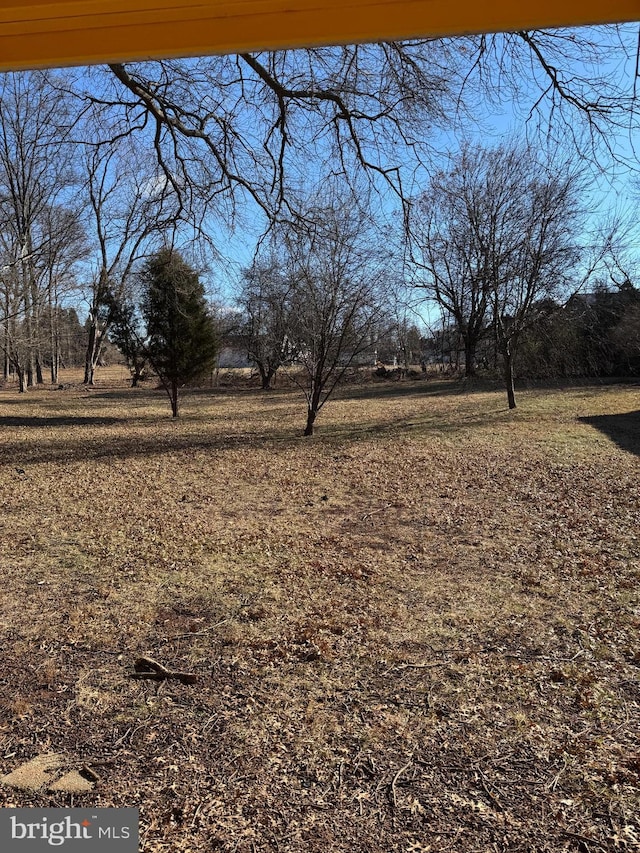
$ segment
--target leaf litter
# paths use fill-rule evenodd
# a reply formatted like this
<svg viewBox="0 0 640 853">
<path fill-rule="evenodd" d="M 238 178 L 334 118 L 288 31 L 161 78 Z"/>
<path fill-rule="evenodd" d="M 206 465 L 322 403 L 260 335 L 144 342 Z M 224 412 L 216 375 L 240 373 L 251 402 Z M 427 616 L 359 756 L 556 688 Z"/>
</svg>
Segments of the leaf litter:
<svg viewBox="0 0 640 853">
<path fill-rule="evenodd" d="M 65 392 L 30 391 L 23 424 L 15 422 L 24 400 L 4 390 L 0 410 L 13 416 L 0 434 L 0 485 L 5 509 L 0 527 L 0 564 L 3 576 L 0 730 L 0 773 L 45 752 L 73 752 L 85 764 L 109 762 L 92 794 L 30 793 L 0 787 L 4 805 L 140 806 L 143 851 L 488 851 L 634 850 L 639 843 L 640 689 L 639 457 L 581 419 L 637 409 L 637 389 L 625 386 L 523 391 L 516 412 L 507 412 L 499 389 L 468 390 L 450 383 L 367 384 L 345 389 L 323 412 L 313 440 L 300 438 L 302 400 L 295 392 L 187 391 L 180 421 L 170 421 L 162 394 L 106 378 L 93 392 L 71 384 Z M 193 674 L 196 684 L 130 678 L 135 660 L 150 656 L 172 672 Z"/>
</svg>

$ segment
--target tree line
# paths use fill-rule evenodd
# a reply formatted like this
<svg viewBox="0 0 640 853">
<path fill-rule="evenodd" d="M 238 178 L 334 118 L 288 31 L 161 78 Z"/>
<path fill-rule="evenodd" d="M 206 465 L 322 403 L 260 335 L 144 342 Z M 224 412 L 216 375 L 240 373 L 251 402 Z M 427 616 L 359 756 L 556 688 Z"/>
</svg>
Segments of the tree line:
<svg viewBox="0 0 640 853">
<path fill-rule="evenodd" d="M 626 279 L 618 283 L 599 280 L 591 291 L 572 295 L 565 304 L 549 299 L 537 303 L 528 328 L 523 333 L 514 361 L 516 377 L 523 379 L 622 378 L 640 376 L 640 288 Z M 420 350 L 428 361 L 441 371 L 456 375 L 500 375 L 501 363 L 495 330 L 489 321 L 477 346 L 475 362 L 467 369 L 464 341 L 455 322 L 448 320 L 445 313 L 438 328 L 434 328 L 420 337 Z"/>
<path fill-rule="evenodd" d="M 639 294 L 625 272 L 614 294 L 596 276 L 603 267 L 624 263 L 625 249 L 615 243 L 616 228 L 598 231 L 588 208 L 584 170 L 576 161 L 559 158 L 557 150 L 534 149 L 516 142 L 491 148 L 466 146 L 452 158 L 449 169 L 435 174 L 413 210 L 408 228 L 409 265 L 415 286 L 442 311 L 444 323 L 462 345 L 465 376 L 474 376 L 479 364 L 502 370 L 510 408 L 515 408 L 514 378 L 516 369 L 529 375 L 605 375 L 617 370 L 627 374 L 638 362 L 635 304 Z"/>
<path fill-rule="evenodd" d="M 48 378 L 56 383 L 59 367 L 78 359 L 78 336 L 84 336 L 84 380 L 89 385 L 112 338 L 126 351 L 126 329 L 151 346 L 150 318 L 144 311 L 146 263 L 163 256 L 190 259 L 193 274 L 214 268 L 222 247 L 212 235 L 255 222 L 256 251 L 238 283 L 237 308 L 248 353 L 267 388 L 280 366 L 296 362 L 308 407 L 307 432 L 348 366 L 393 340 L 403 362 L 417 349 L 412 312 L 421 300 L 443 312 L 442 339 L 462 341 L 467 374 L 486 364 L 502 371 L 512 406 L 514 376 L 525 368 L 603 371 L 634 368 L 634 308 L 614 323 L 616 309 L 595 293 L 594 277 L 614 256 L 633 297 L 635 276 L 608 234 L 600 234 L 584 208 L 588 169 L 621 160 L 615 133 L 637 121 L 631 77 L 608 74 L 612 55 L 634 64 L 631 35 L 621 28 L 583 31 L 579 39 L 565 31 L 519 33 L 130 64 L 85 70 L 7 74 L 0 79 L 0 332 L 5 374 L 16 374 L 21 391 Z M 448 162 L 436 148 L 440 132 L 465 136 L 474 125 L 476 103 L 503 102 L 506 82 L 513 115 L 526 114 L 528 141 L 494 145 L 450 144 Z M 576 348 L 569 365 L 569 298 L 573 292 L 596 298 L 580 321 L 600 343 Z M 564 328 L 566 365 L 560 368 L 541 339 L 559 340 Z M 203 292 L 193 296 L 202 309 Z"/>
</svg>

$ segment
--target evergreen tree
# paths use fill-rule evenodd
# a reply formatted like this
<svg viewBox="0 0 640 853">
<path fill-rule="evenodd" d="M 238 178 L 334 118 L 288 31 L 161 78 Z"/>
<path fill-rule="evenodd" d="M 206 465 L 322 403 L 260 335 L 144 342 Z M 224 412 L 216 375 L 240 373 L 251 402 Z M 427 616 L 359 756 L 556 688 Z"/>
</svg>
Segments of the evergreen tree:
<svg viewBox="0 0 640 853">
<path fill-rule="evenodd" d="M 145 264 L 140 274 L 142 294 L 141 310 L 147 329 L 146 348 L 148 357 L 170 399 L 173 417 L 177 417 L 179 388 L 202 377 L 213 368 L 218 350 L 218 343 L 214 321 L 206 304 L 204 290 L 197 274 L 176 251 L 165 248 L 150 258 Z"/>
</svg>

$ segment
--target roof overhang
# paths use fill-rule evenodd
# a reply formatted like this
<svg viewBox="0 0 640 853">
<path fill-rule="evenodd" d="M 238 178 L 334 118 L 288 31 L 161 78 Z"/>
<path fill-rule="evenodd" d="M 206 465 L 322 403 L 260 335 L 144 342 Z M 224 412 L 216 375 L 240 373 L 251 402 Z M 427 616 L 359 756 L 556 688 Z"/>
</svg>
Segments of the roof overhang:
<svg viewBox="0 0 640 853">
<path fill-rule="evenodd" d="M 640 20 L 640 0 L 534 0 L 529 4 L 505 0 L 317 0 L 20 0 L 0 0 L 0 70 L 102 63 L 331 44 L 552 27 Z"/>
</svg>

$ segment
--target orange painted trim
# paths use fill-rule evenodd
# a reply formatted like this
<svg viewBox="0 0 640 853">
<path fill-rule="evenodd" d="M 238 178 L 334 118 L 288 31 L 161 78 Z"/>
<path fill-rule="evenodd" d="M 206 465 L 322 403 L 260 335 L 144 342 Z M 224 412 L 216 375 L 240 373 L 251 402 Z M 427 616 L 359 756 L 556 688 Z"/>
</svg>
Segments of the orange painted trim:
<svg viewBox="0 0 640 853">
<path fill-rule="evenodd" d="M 0 0 L 0 70 L 48 66 L 77 65 L 176 56 L 187 56 L 255 50 L 446 35 L 640 20 L 640 0 L 534 0 L 530 6 L 510 0 L 458 0 L 457 4 L 447 0 L 36 0 Z"/>
</svg>

